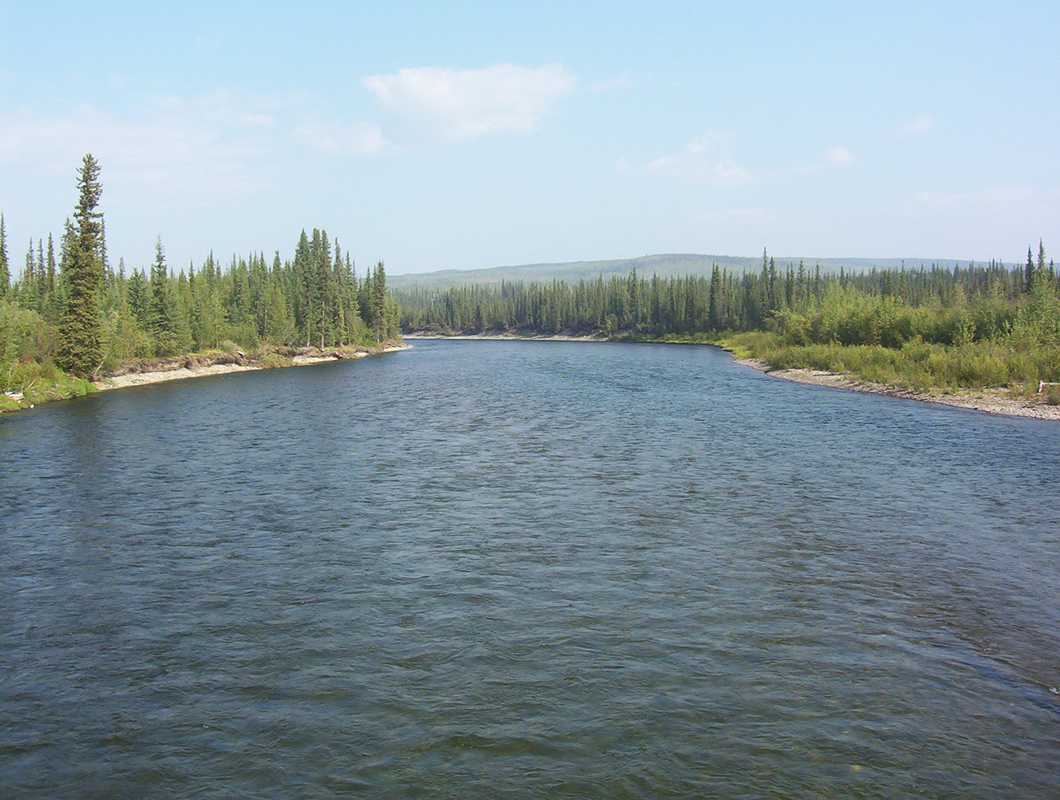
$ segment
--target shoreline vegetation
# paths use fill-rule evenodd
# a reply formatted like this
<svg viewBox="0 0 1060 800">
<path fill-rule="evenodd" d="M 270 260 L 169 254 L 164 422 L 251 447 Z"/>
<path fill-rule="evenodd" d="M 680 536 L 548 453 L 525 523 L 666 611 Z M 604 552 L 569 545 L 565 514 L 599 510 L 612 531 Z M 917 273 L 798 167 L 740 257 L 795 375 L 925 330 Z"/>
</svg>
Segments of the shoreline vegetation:
<svg viewBox="0 0 1060 800">
<path fill-rule="evenodd" d="M 441 289 L 423 286 L 389 290 L 382 260 L 358 277 L 351 257 L 324 230 L 302 231 L 291 260 L 258 252 L 223 263 L 210 253 L 197 268 L 170 270 L 159 238 L 154 265 L 129 271 L 121 259 L 114 269 L 108 260 L 100 202 L 99 164 L 87 154 L 78 173 L 79 201 L 58 242 L 31 239 L 21 277 L 11 282 L 4 218 L 0 220 L 0 411 L 132 384 L 349 357 L 415 337 L 480 338 L 709 344 L 724 347 L 745 363 L 787 379 L 1022 416 L 1057 419 L 1060 406 L 1060 276 L 1039 241 L 1037 259 L 1029 246 L 1025 264 L 927 265 L 835 274 L 802 263 L 779 265 L 764 250 L 760 272 L 712 268 L 710 276 L 658 277 L 627 276 L 542 284 L 515 281 Z"/>
<path fill-rule="evenodd" d="M 441 289 L 414 287 L 396 290 L 405 335 L 436 334 L 466 336 L 588 337 L 613 341 L 719 345 L 778 377 L 1020 416 L 1056 419 L 1060 398 L 1060 276 L 1040 241 L 1036 255 L 1029 246 L 1025 264 L 992 262 L 953 266 L 925 265 L 856 272 L 826 272 L 804 263 L 779 265 L 763 251 L 760 271 L 733 272 L 714 266 L 709 276 L 643 277 L 632 271 L 628 276 L 539 284 L 515 281 Z"/>
<path fill-rule="evenodd" d="M 1060 421 L 1060 404 L 1050 402 L 1050 394 L 1041 393 L 1037 396 L 1017 393 L 1007 388 L 954 389 L 947 391 L 915 390 L 901 386 L 861 379 L 850 373 L 798 367 L 779 368 L 760 358 L 751 357 L 749 350 L 734 339 L 699 337 L 619 337 L 609 338 L 600 334 L 575 334 L 539 335 L 504 332 L 447 335 L 442 333 L 421 331 L 406 334 L 404 338 L 411 341 L 420 340 L 549 341 L 580 342 L 628 342 L 662 344 L 689 344 L 713 346 L 729 352 L 736 363 L 765 373 L 772 377 L 809 385 L 829 387 L 938 404 L 997 415 Z"/>
<path fill-rule="evenodd" d="M 829 387 L 938 404 L 999 415 L 1060 421 L 1060 406 L 1018 396 L 1004 388 L 974 390 L 968 389 L 955 391 L 948 394 L 909 390 L 896 386 L 859 380 L 848 374 L 801 368 L 776 369 L 760 359 L 738 358 L 734 356 L 735 363 L 761 371 L 772 377 L 805 384 Z"/>
<path fill-rule="evenodd" d="M 250 355 L 240 352 L 233 358 L 230 354 L 214 355 L 192 354 L 179 358 L 141 365 L 134 365 L 129 369 L 102 379 L 96 383 L 97 391 L 107 391 L 134 386 L 140 386 L 193 378 L 247 371 L 254 371 L 311 365 L 346 360 L 353 360 L 375 355 L 398 352 L 410 346 L 393 340 L 372 348 L 358 347 L 328 348 L 324 350 L 317 348 L 288 349 L 283 352 L 270 348 L 257 355 Z"/>
<path fill-rule="evenodd" d="M 29 409 L 44 403 L 75 398 L 90 394 L 131 387 L 240 372 L 287 368 L 356 359 L 402 351 L 411 347 L 399 339 L 385 342 L 373 347 L 289 348 L 264 347 L 255 352 L 217 350 L 135 362 L 121 366 L 112 374 L 92 381 L 75 378 L 59 371 L 51 378 L 45 370 L 43 380 L 32 380 L 21 391 L 0 393 L 0 413 Z"/>
<path fill-rule="evenodd" d="M 247 256 L 233 255 L 227 265 L 210 253 L 197 265 L 174 271 L 169 267 L 160 237 L 156 243 L 154 265 L 128 270 L 121 258 L 116 267 L 108 260 L 103 215 L 97 208 L 102 194 L 99 163 L 87 154 L 78 170 L 79 200 L 60 237 L 31 240 L 21 275 L 11 281 L 6 225 L 0 212 L 0 411 L 9 411 L 107 389 L 225 372 L 282 367 L 362 356 L 400 347 L 399 309 L 388 291 L 383 261 L 358 274 L 350 254 L 323 230 L 301 231 L 292 259 L 282 260 L 278 250 L 268 259 L 264 251 L 253 251 Z"/>
</svg>

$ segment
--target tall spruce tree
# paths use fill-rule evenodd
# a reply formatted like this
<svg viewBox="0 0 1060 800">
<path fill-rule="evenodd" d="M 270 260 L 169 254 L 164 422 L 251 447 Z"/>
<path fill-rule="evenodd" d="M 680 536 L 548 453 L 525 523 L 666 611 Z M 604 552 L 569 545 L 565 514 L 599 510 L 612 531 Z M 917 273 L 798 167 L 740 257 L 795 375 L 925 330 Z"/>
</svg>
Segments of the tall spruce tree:
<svg viewBox="0 0 1060 800">
<path fill-rule="evenodd" d="M 3 214 L 0 214 L 0 299 L 4 299 L 7 295 L 10 287 L 10 270 L 9 270 L 5 223 Z"/>
<path fill-rule="evenodd" d="M 368 296 L 369 304 L 369 319 L 377 341 L 384 341 L 387 337 L 386 300 L 386 279 L 384 263 L 380 260 L 377 264 L 372 274 Z"/>
<path fill-rule="evenodd" d="M 176 333 L 177 327 L 174 306 L 170 293 L 168 270 L 165 260 L 164 248 L 159 235 L 156 241 L 156 259 L 150 274 L 149 328 L 155 339 L 157 355 L 166 356 L 175 354 L 179 348 Z"/>
<path fill-rule="evenodd" d="M 76 375 L 87 377 L 92 375 L 102 363 L 102 329 L 101 288 L 103 280 L 103 243 L 102 214 L 96 210 L 102 193 L 102 187 L 99 181 L 100 166 L 91 154 L 85 154 L 78 176 L 79 201 L 74 214 L 76 221 L 76 242 L 65 267 L 63 278 L 66 291 L 66 300 L 61 322 L 61 341 L 58 360 L 59 365 Z"/>
</svg>

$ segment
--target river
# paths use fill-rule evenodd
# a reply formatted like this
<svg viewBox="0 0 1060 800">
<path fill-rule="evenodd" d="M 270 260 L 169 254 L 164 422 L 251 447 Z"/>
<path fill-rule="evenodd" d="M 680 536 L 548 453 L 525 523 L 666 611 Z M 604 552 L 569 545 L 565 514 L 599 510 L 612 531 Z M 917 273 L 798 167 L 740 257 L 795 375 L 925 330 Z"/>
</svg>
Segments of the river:
<svg viewBox="0 0 1060 800">
<path fill-rule="evenodd" d="M 1043 798 L 1060 797 L 1060 425 L 778 381 L 707 347 L 538 342 L 422 341 L 409 351 L 363 360 L 146 386 L 46 406 L 0 418 L 0 793 L 6 798 Z"/>
</svg>

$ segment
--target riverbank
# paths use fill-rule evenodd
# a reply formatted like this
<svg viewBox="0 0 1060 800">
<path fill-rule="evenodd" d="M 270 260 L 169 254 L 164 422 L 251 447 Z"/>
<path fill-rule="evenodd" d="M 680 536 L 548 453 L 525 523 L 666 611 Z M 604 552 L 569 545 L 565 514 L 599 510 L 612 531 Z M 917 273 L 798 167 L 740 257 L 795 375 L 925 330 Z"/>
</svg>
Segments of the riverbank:
<svg viewBox="0 0 1060 800">
<path fill-rule="evenodd" d="M 289 355 L 270 352 L 259 358 L 250 358 L 238 352 L 234 361 L 227 357 L 206 358 L 191 356 L 171 360 L 147 369 L 132 371 L 102 379 L 96 383 L 97 389 L 103 391 L 222 374 L 309 365 L 334 361 L 355 359 L 408 349 L 408 345 L 394 343 L 375 348 L 306 348 Z"/>
<path fill-rule="evenodd" d="M 455 340 L 514 341 L 578 341 L 605 342 L 610 341 L 606 336 L 598 335 L 569 335 L 561 334 L 549 335 L 545 334 L 537 335 L 510 333 L 478 334 L 458 334 L 450 335 L 421 332 L 403 335 L 404 340 Z"/>
<path fill-rule="evenodd" d="M 992 414 L 1049 420 L 1060 420 L 1060 406 L 1013 395 L 1009 390 L 1001 388 L 973 390 L 968 389 L 945 392 L 915 391 L 893 386 L 860 380 L 850 375 L 807 369 L 775 369 L 766 362 L 752 358 L 741 357 L 733 353 L 736 363 L 756 369 L 777 378 L 805 384 L 830 387 L 920 401 L 979 411 Z M 507 341 L 580 341 L 603 342 L 614 341 L 604 336 L 580 335 L 543 335 L 537 336 L 508 333 L 445 335 L 421 332 L 405 335 L 406 339 L 478 340 Z M 646 343 L 679 344 L 705 344 L 722 348 L 732 353 L 733 348 L 714 341 L 700 341 L 687 338 L 670 337 L 654 340 L 647 338 L 640 340 Z"/>
<path fill-rule="evenodd" d="M 36 405 L 82 396 L 88 393 L 238 372 L 302 366 L 328 362 L 355 359 L 409 349 L 409 345 L 391 342 L 379 347 L 303 348 L 295 350 L 268 350 L 256 355 L 249 355 L 242 351 L 193 354 L 126 365 L 117 374 L 101 378 L 94 382 L 83 381 L 66 376 L 66 382 L 50 390 L 21 392 L 0 396 L 0 413 L 32 408 Z M 66 383 L 74 388 L 66 391 Z"/>
<path fill-rule="evenodd" d="M 755 359 L 734 357 L 735 363 L 764 372 L 770 376 L 799 383 L 830 387 L 920 401 L 979 411 L 992 414 L 1049 420 L 1060 420 L 1060 407 L 1015 396 L 1006 389 L 960 390 L 947 394 L 915 391 L 859 380 L 848 375 L 805 369 L 773 369 L 766 362 Z"/>
</svg>

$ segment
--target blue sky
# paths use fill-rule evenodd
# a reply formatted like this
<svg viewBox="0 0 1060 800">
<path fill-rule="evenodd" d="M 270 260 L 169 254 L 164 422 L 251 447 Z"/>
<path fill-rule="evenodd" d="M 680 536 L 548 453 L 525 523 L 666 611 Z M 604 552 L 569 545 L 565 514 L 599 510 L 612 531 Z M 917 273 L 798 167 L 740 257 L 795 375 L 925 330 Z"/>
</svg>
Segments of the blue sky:
<svg viewBox="0 0 1060 800">
<path fill-rule="evenodd" d="M 30 238 L 58 237 L 77 200 L 76 169 L 87 151 L 101 162 L 109 254 L 132 267 L 150 265 L 160 235 L 172 268 L 258 250 L 290 257 L 301 229 L 324 228 L 364 267 L 382 258 L 391 274 L 672 253 L 798 257 L 886 257 L 1020 260 L 1042 238 L 1051 254 L 1060 242 L 1060 3 L 831 3 L 417 2 L 95 3 L 0 1 L 0 198 L 12 264 L 18 269 Z"/>
</svg>

